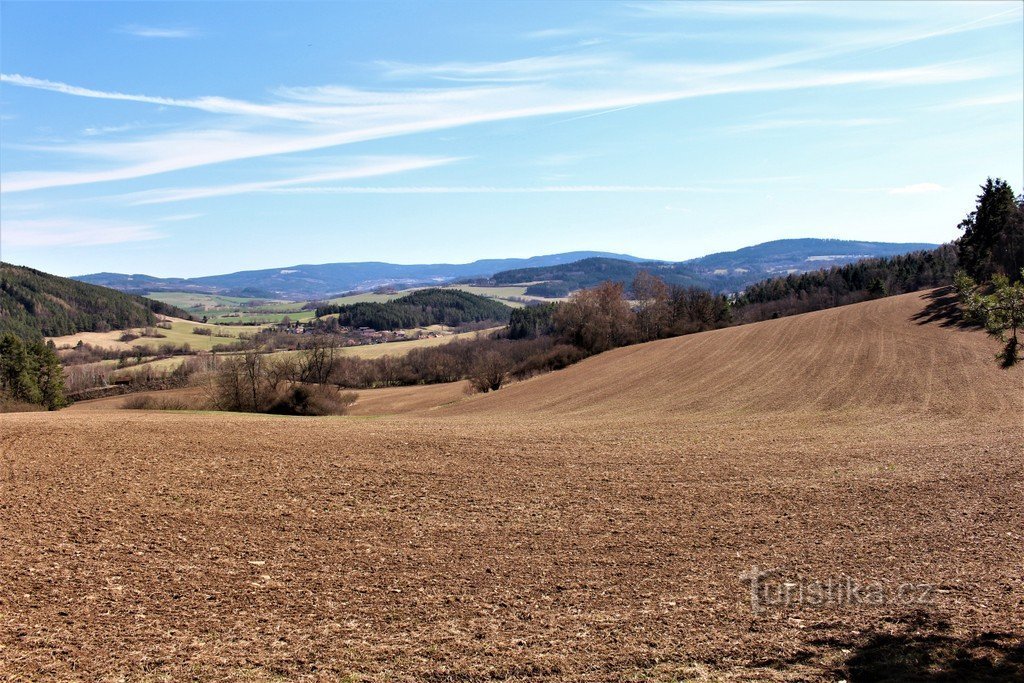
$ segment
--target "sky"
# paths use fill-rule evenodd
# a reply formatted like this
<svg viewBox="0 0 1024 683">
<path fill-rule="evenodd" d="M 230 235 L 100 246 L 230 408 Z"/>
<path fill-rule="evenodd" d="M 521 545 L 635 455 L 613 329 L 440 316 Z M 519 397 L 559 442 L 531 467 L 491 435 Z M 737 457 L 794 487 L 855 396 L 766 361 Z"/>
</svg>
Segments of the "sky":
<svg viewBox="0 0 1024 683">
<path fill-rule="evenodd" d="M 90 3 L 0 2 L 0 258 L 65 276 L 104 271 L 187 277 L 299 264 L 350 261 L 429 263 L 599 250 L 677 261 L 781 238 L 812 237 L 911 242 L 951 241 L 986 177 L 1002 177 L 1021 192 L 1024 176 L 1024 2 L 485 2 Z"/>
</svg>

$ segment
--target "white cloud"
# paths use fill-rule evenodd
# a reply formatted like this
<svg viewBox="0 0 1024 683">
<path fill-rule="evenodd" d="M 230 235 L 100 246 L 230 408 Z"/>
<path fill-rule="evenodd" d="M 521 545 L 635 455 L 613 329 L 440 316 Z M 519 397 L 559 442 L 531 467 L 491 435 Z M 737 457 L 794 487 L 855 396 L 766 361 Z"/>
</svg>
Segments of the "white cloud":
<svg viewBox="0 0 1024 683">
<path fill-rule="evenodd" d="M 99 219 L 40 219 L 4 220 L 0 234 L 4 247 L 50 247 L 93 246 L 160 239 L 165 236 L 155 231 L 151 225 Z"/>
<path fill-rule="evenodd" d="M 522 194 L 545 193 L 707 193 L 722 192 L 726 190 L 706 187 L 650 185 L 646 186 L 630 185 L 549 185 L 545 186 L 388 186 L 381 187 L 343 186 L 272 188 L 265 190 L 277 194 Z"/>
<path fill-rule="evenodd" d="M 180 39 L 197 37 L 200 33 L 193 28 L 171 27 L 163 27 L 132 25 L 126 25 L 119 28 L 117 32 L 143 38 L 172 39 Z"/>
<path fill-rule="evenodd" d="M 400 93 L 366 91 L 335 87 L 296 89 L 281 92 L 299 98 L 265 105 L 211 96 L 188 100 L 98 91 L 19 75 L 2 75 L 1 79 L 9 84 L 81 96 L 195 108 L 209 112 L 307 124 L 254 133 L 233 128 L 177 131 L 128 141 L 81 142 L 58 146 L 35 146 L 31 149 L 118 163 L 117 167 L 45 172 L 17 171 L 6 174 L 0 183 L 5 193 L 97 182 L 124 180 L 215 163 L 334 147 L 359 142 L 496 121 L 561 114 L 603 113 L 633 107 L 715 95 L 855 85 L 885 86 L 964 81 L 987 76 L 992 72 L 985 67 L 956 64 L 937 64 L 917 67 L 863 71 L 775 71 L 739 73 L 737 67 L 721 67 L 719 78 L 709 78 L 710 68 L 694 77 L 689 68 L 666 64 L 658 66 L 633 64 L 621 67 L 616 87 L 599 88 L 597 84 L 575 88 L 552 83 L 476 88 L 415 89 Z"/>
<path fill-rule="evenodd" d="M 926 194 L 940 192 L 944 190 L 943 186 L 932 182 L 923 182 L 890 189 L 887 194 L 894 195 L 921 194 Z"/>
<path fill-rule="evenodd" d="M 1019 103 L 1024 102 L 1024 92 L 1009 93 L 960 99 L 932 107 L 932 109 L 942 110 L 994 106 Z"/>
<path fill-rule="evenodd" d="M 853 128 L 893 123 L 895 119 L 870 118 L 833 119 L 823 118 L 793 118 L 791 119 L 773 119 L 757 121 L 727 127 L 725 130 L 732 132 L 753 132 L 793 128 L 826 127 Z"/>
<path fill-rule="evenodd" d="M 253 193 L 300 184 L 346 180 L 378 176 L 436 167 L 459 161 L 459 158 L 435 158 L 402 157 L 367 160 L 361 164 L 347 168 L 316 174 L 284 179 L 215 186 L 183 188 L 171 188 L 137 193 L 124 197 L 135 201 L 130 201 L 130 205 L 141 205 L 158 204 L 196 199 Z"/>
<path fill-rule="evenodd" d="M 155 220 L 162 223 L 171 222 L 187 221 L 202 217 L 206 214 L 200 213 L 191 213 L 187 214 L 181 214 L 169 215 Z"/>
<path fill-rule="evenodd" d="M 7 85 L 82 97 L 195 110 L 222 117 L 223 122 L 208 122 L 203 129 L 187 128 L 99 140 L 83 139 L 66 144 L 27 147 L 63 156 L 66 164 L 50 171 L 13 170 L 0 179 L 0 191 L 7 193 L 98 182 L 125 180 L 223 162 L 322 149 L 385 138 L 530 117 L 569 116 L 559 123 L 650 105 L 719 95 L 819 88 L 915 86 L 979 80 L 1000 73 L 991 63 L 965 62 L 934 63 L 898 68 L 854 69 L 823 65 L 823 60 L 1018 20 L 1019 12 L 1006 5 L 994 6 L 1000 11 L 984 16 L 967 4 L 968 10 L 936 12 L 940 19 L 925 18 L 913 29 L 865 30 L 841 40 L 820 39 L 816 45 L 806 49 L 732 61 L 699 64 L 644 60 L 622 53 L 545 55 L 492 62 L 449 62 L 433 64 L 379 63 L 384 79 L 417 79 L 417 87 L 362 89 L 341 85 L 277 89 L 263 102 L 213 96 L 178 98 L 100 90 L 18 74 L 0 74 L 0 81 Z M 802 3 L 712 3 L 694 10 L 688 2 L 681 9 L 676 5 L 643 7 L 643 12 L 784 13 L 819 11 Z M 872 125 L 881 121 L 849 119 L 830 122 L 751 123 L 751 130 L 808 125 Z M 423 80 L 449 82 L 435 87 L 422 87 Z M 557 35 L 557 28 L 537 36 Z M 820 11 L 838 11 L 830 5 Z"/>
</svg>

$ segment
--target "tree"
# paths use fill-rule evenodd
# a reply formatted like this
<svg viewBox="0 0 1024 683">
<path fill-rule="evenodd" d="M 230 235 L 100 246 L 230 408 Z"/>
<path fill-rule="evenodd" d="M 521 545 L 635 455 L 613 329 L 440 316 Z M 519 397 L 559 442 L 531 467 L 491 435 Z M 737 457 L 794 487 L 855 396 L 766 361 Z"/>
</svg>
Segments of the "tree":
<svg viewBox="0 0 1024 683">
<path fill-rule="evenodd" d="M 1011 282 L 1019 281 L 1021 270 L 1024 266 L 1024 196 L 1016 198 L 1009 184 L 1003 180 L 989 178 L 983 186 L 975 208 L 958 226 L 964 233 L 958 241 L 960 262 L 967 275 L 978 282 L 989 281 L 995 274 L 1005 275 Z"/>
<path fill-rule="evenodd" d="M 38 383 L 43 405 L 50 410 L 56 410 L 65 406 L 67 402 L 64 395 L 64 378 L 60 361 L 52 341 L 46 343 L 36 342 L 33 346 L 33 351 L 37 359 L 38 369 L 37 373 Z"/>
<path fill-rule="evenodd" d="M 39 405 L 51 410 L 56 410 L 66 405 L 64 390 L 64 377 L 60 362 L 52 343 L 36 341 L 27 344 L 14 334 L 6 333 L 0 339 L 0 393 L 5 398 L 23 403 Z"/>
<path fill-rule="evenodd" d="M 511 310 L 508 328 L 508 335 L 510 339 L 530 339 L 549 334 L 553 331 L 552 326 L 552 318 L 556 307 L 555 303 L 544 303 Z"/>
<path fill-rule="evenodd" d="M 336 336 L 327 334 L 314 334 L 299 355 L 298 364 L 298 380 L 304 382 L 326 384 L 332 375 L 338 355 L 339 341 Z"/>
<path fill-rule="evenodd" d="M 957 274 L 955 286 L 969 318 L 983 325 L 988 332 L 1004 343 L 1004 347 L 997 357 L 1006 369 L 1020 362 L 1020 345 L 1017 332 L 1024 326 L 1024 268 L 1017 282 L 1013 283 L 1004 275 L 995 275 L 992 280 L 992 293 L 984 294 L 971 277 L 962 271 Z"/>
<path fill-rule="evenodd" d="M 470 383 L 477 392 L 497 391 L 502 387 L 506 380 L 511 367 L 509 362 L 497 351 L 488 351 L 481 355 L 474 364 L 470 374 Z"/>
<path fill-rule="evenodd" d="M 634 338 L 634 315 L 623 295 L 623 287 L 620 283 L 604 282 L 596 287 L 578 291 L 556 311 L 554 318 L 555 329 L 564 339 L 590 353 L 598 353 L 631 343 Z"/>
<path fill-rule="evenodd" d="M 643 269 L 637 274 L 632 283 L 631 287 L 636 304 L 635 313 L 638 341 L 646 341 L 661 338 L 668 333 L 671 322 L 670 290 L 664 281 Z"/>
</svg>

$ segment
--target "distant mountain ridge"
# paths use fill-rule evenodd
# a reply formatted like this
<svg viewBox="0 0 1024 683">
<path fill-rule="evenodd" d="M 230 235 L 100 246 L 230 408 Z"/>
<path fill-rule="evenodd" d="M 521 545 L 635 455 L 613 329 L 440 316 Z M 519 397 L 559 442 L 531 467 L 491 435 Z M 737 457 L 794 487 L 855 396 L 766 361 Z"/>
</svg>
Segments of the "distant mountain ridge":
<svg viewBox="0 0 1024 683">
<path fill-rule="evenodd" d="M 461 279 L 488 278 L 497 272 L 516 268 L 545 267 L 569 263 L 592 257 L 607 257 L 629 262 L 640 262 L 645 260 L 631 255 L 591 251 L 577 251 L 525 258 L 486 259 L 464 264 L 394 264 L 382 262 L 307 264 L 192 278 L 159 278 L 141 274 L 99 273 L 77 276 L 72 279 L 139 294 L 157 291 L 188 291 L 298 300 L 321 298 L 354 290 L 367 290 L 387 286 L 399 287 L 426 284 L 439 284 Z"/>
<path fill-rule="evenodd" d="M 934 249 L 939 245 L 928 243 L 890 243 L 808 238 L 778 240 L 727 252 L 721 252 L 681 262 L 628 262 L 612 258 L 589 258 L 574 263 L 535 268 L 516 269 L 497 273 L 491 278 L 495 284 L 538 283 L 527 288 L 527 294 L 552 297 L 563 296 L 574 290 L 595 285 L 606 280 L 629 283 L 640 270 L 647 270 L 659 276 L 668 284 L 701 287 L 717 292 L 738 292 L 750 285 L 768 278 L 789 273 L 801 273 L 854 262 L 864 258 L 893 256 Z"/>
<path fill-rule="evenodd" d="M 138 294 L 160 291 L 187 291 L 296 300 L 325 298 L 349 291 L 391 286 L 400 287 L 443 284 L 448 282 L 484 279 L 500 284 L 547 281 L 549 285 L 535 285 L 531 293 L 543 296 L 558 296 L 605 279 L 627 282 L 642 268 L 655 271 L 669 283 L 707 288 L 719 292 L 737 291 L 767 277 L 849 263 L 865 257 L 893 256 L 937 247 L 932 243 L 895 243 L 805 238 L 779 240 L 680 262 L 657 261 L 624 254 L 593 251 L 578 251 L 524 258 L 487 259 L 465 264 L 396 264 L 377 262 L 307 264 L 192 278 L 166 278 L 115 273 L 95 273 L 73 279 Z"/>
</svg>

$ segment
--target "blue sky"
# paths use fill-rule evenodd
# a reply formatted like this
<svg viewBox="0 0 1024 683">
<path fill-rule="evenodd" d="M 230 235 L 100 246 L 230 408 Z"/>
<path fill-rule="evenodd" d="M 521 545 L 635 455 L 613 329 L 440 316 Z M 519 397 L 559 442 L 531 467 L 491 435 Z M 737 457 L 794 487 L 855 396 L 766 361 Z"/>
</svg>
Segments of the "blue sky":
<svg viewBox="0 0 1024 683">
<path fill-rule="evenodd" d="M 878 3 L 726 2 L 672 4 L 640 2 L 254 3 L 0 3 L 0 246 L 3 260 L 65 275 L 104 271 L 190 276 L 295 264 L 343 261 L 449 262 L 594 248 L 675 261 L 778 238 L 807 236 L 894 241 L 949 241 L 987 175 L 1004 177 L 1019 191 L 1024 180 L 1024 4 L 1017 2 Z"/>
</svg>

